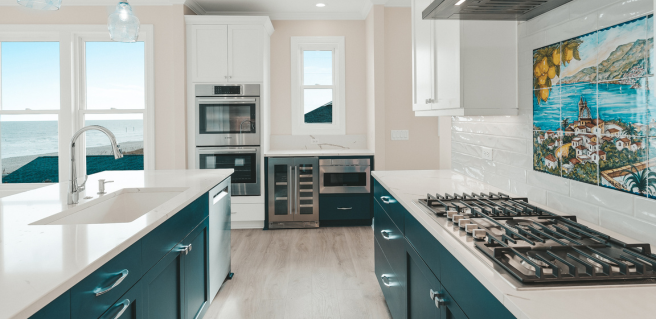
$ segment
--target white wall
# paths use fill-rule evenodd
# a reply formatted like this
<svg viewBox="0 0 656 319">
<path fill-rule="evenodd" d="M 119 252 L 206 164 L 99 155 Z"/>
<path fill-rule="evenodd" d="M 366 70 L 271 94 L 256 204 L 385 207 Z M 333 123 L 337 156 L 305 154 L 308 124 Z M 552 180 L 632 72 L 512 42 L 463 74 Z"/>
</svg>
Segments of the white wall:
<svg viewBox="0 0 656 319">
<path fill-rule="evenodd" d="M 576 215 L 580 218 L 633 238 L 656 245 L 656 200 L 645 198 L 532 171 L 532 55 L 534 49 L 596 30 L 600 26 L 608 26 L 630 20 L 653 11 L 654 0 L 577 0 L 520 25 L 518 37 L 519 51 L 519 99 L 520 115 L 516 117 L 454 117 L 452 127 L 452 170 L 489 183 L 502 189 L 527 197 L 532 201 L 546 205 L 562 212 Z M 493 151 L 493 161 L 482 160 L 481 146 L 491 147 Z"/>
</svg>

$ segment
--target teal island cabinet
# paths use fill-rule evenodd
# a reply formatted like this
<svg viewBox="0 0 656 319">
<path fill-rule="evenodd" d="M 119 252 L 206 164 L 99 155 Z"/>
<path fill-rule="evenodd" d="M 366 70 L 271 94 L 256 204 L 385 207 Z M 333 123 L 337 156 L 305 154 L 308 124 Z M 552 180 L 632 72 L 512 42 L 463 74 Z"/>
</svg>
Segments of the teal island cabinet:
<svg viewBox="0 0 656 319">
<path fill-rule="evenodd" d="M 89 275 L 59 297 L 30 317 L 32 319 L 63 319 L 80 318 L 123 319 L 138 318 L 161 319 L 191 319 L 202 318 L 207 310 L 211 300 L 209 284 L 209 231 L 210 219 L 209 214 L 211 202 L 209 196 L 210 192 L 204 194 Z M 213 189 L 229 189 L 230 177 Z"/>
<path fill-rule="evenodd" d="M 502 303 L 485 288 L 453 255 L 392 196 L 390 192 L 374 179 L 374 226 L 375 248 L 375 273 L 393 319 L 498 319 L 515 318 Z"/>
</svg>

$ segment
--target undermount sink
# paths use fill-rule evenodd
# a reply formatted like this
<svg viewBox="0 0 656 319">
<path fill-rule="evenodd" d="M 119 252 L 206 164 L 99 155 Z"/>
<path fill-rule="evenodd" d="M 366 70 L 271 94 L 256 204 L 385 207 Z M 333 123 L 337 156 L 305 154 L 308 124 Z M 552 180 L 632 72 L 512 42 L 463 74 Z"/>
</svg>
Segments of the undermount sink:
<svg viewBox="0 0 656 319">
<path fill-rule="evenodd" d="M 101 197 L 65 210 L 35 222 L 29 225 L 63 225 L 88 224 L 128 223 L 133 221 L 168 201 L 179 194 L 188 189 L 186 188 L 127 188 L 116 192 L 102 196 Z"/>
</svg>

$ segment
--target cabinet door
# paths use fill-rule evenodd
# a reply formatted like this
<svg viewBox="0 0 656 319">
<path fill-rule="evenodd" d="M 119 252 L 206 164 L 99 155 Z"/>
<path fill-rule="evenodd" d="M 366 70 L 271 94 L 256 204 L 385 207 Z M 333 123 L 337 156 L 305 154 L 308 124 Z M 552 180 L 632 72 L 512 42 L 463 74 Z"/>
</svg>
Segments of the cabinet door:
<svg viewBox="0 0 656 319">
<path fill-rule="evenodd" d="M 69 290 L 47 305 L 29 318 L 30 319 L 71 319 L 71 299 L 70 290 Z"/>
<path fill-rule="evenodd" d="M 135 285 L 122 296 L 118 300 L 115 304 L 108 309 L 99 319 L 113 319 L 117 318 L 124 319 L 138 319 L 143 318 L 143 298 L 141 286 L 141 282 L 139 282 Z"/>
<path fill-rule="evenodd" d="M 412 33 L 413 77 L 413 110 L 415 111 L 431 109 L 430 99 L 433 99 L 434 87 L 435 62 L 434 55 L 434 20 L 422 20 L 422 12 L 433 0 L 412 0 L 411 8 L 412 16 Z"/>
<path fill-rule="evenodd" d="M 224 83 L 228 81 L 228 26 L 224 25 L 195 25 L 190 27 L 190 39 L 191 43 L 189 52 L 191 64 L 191 82 L 201 82 Z"/>
<path fill-rule="evenodd" d="M 209 305 L 209 280 L 208 275 L 209 265 L 207 239 L 208 241 L 208 225 L 207 220 L 202 224 L 188 237 L 183 241 L 184 245 L 190 248 L 187 253 L 183 255 L 184 263 L 184 275 L 185 319 L 189 319 L 202 318 Z"/>
<path fill-rule="evenodd" d="M 143 289 L 144 305 L 144 318 L 151 319 L 182 319 L 184 304 L 182 287 L 183 283 L 184 265 L 180 247 L 176 247 L 156 264 L 140 281 Z"/>
<path fill-rule="evenodd" d="M 249 82 L 263 82 L 264 44 L 264 30 L 262 26 L 248 25 L 232 25 L 228 27 L 228 71 L 229 81 L 238 83 Z"/>
<path fill-rule="evenodd" d="M 447 291 L 443 290 L 442 305 L 440 306 L 441 312 L 441 319 L 469 319 Z M 487 315 L 486 318 L 495 318 L 492 313 L 488 313 L 488 317 Z"/>
<path fill-rule="evenodd" d="M 409 319 L 421 319 L 442 318 L 442 313 L 439 302 L 436 304 L 435 298 L 440 298 L 442 291 L 441 285 L 435 276 L 413 248 L 406 241 L 405 246 L 406 254 L 406 269 L 407 295 L 406 299 L 408 303 L 407 308 Z"/>
</svg>

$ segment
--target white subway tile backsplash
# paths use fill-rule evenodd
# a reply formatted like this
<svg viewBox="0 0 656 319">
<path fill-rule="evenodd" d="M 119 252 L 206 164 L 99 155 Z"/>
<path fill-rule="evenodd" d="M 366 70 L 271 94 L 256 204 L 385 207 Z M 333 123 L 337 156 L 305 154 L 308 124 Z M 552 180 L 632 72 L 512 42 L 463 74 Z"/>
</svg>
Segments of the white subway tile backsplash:
<svg viewBox="0 0 656 319">
<path fill-rule="evenodd" d="M 532 151 L 533 144 L 532 133 L 533 108 L 532 81 L 533 50 L 549 44 L 568 39 L 608 26 L 630 20 L 653 11 L 654 0 L 575 0 L 528 22 L 518 23 L 518 54 L 519 116 L 461 116 L 452 118 L 452 169 L 468 177 L 486 182 L 516 195 L 528 197 L 530 201 L 550 207 L 568 214 L 573 214 L 586 221 L 597 224 L 640 241 L 656 245 L 656 200 L 610 190 L 534 171 Z M 493 161 L 483 160 L 481 146 L 493 148 Z"/>
<path fill-rule="evenodd" d="M 605 208 L 600 208 L 600 225 L 605 228 L 612 230 L 641 242 L 646 242 L 656 246 L 656 237 L 653 235 L 656 234 L 656 224 L 653 224 L 627 216 L 619 212 L 610 210 Z"/>
<path fill-rule="evenodd" d="M 557 176 L 553 176 L 548 174 L 535 171 L 529 171 L 527 174 L 527 178 L 528 184 L 537 187 L 545 189 L 549 191 L 555 192 L 566 195 L 569 195 L 570 181 Z"/>
<path fill-rule="evenodd" d="M 574 181 L 571 181 L 571 197 L 577 199 L 584 201 L 591 204 L 622 212 L 623 214 L 632 215 L 633 213 L 633 203 L 636 196 L 629 194 L 592 185 Z"/>
<path fill-rule="evenodd" d="M 581 219 L 595 224 L 599 224 L 599 207 L 571 198 L 571 197 L 552 192 L 547 192 L 547 206 L 567 214 L 575 215 Z"/>
</svg>

